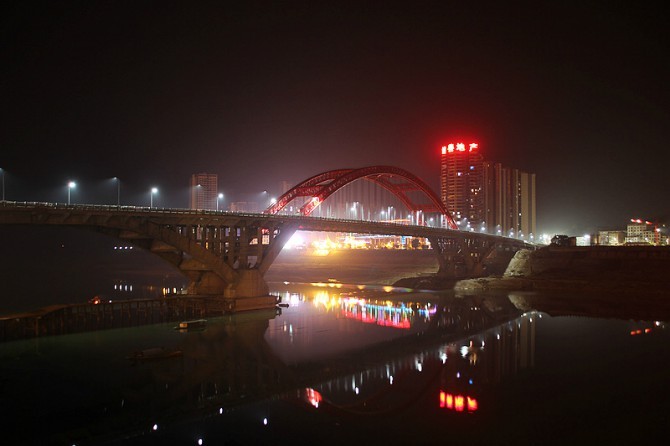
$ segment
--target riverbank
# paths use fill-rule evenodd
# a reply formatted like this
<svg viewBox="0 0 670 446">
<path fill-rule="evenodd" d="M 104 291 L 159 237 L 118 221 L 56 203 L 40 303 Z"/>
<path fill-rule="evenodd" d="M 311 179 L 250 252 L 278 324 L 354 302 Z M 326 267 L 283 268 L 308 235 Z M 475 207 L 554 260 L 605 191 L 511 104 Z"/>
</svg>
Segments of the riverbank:
<svg viewBox="0 0 670 446">
<path fill-rule="evenodd" d="M 670 295 L 670 247 L 546 247 L 535 251 L 521 250 L 515 255 L 502 277 L 479 278 L 459 281 L 454 285 L 454 290 L 462 292 L 476 292 L 502 290 L 515 291 L 562 291 L 569 290 L 573 292 L 630 294 L 647 293 L 657 295 Z"/>
</svg>

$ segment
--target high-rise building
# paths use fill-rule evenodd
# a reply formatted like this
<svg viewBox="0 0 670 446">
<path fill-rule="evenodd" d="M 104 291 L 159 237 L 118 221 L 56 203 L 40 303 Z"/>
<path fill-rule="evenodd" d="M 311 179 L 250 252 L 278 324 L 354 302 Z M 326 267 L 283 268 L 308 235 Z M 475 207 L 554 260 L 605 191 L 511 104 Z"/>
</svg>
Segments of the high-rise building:
<svg viewBox="0 0 670 446">
<path fill-rule="evenodd" d="M 504 167 L 499 163 L 485 161 L 476 143 L 468 144 L 459 143 L 442 146 L 441 167 L 441 198 L 453 218 L 460 224 L 462 229 L 508 236 L 529 238 L 536 234 L 536 203 L 535 174 Z"/>
<path fill-rule="evenodd" d="M 191 175 L 190 192 L 190 208 L 194 209 L 213 210 L 217 209 L 217 201 L 218 193 L 217 174 L 201 173 Z"/>
<path fill-rule="evenodd" d="M 483 173 L 483 159 L 475 142 L 466 146 L 463 142 L 442 147 L 441 162 L 441 199 L 455 220 L 467 219 L 471 223 L 476 223 L 484 220 Z"/>
</svg>

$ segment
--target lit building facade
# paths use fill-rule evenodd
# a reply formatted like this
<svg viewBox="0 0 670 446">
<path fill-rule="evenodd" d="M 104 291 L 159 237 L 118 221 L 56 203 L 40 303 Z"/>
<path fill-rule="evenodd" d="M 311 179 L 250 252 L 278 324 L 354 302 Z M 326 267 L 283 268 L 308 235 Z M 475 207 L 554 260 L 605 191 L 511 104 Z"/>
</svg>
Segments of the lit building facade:
<svg viewBox="0 0 670 446">
<path fill-rule="evenodd" d="M 461 229 L 529 239 L 533 238 L 536 233 L 536 174 L 523 172 L 517 169 L 503 167 L 500 163 L 492 163 L 484 160 L 476 143 L 468 144 L 459 143 L 442 146 L 441 163 L 441 199 L 454 219 L 462 225 Z"/>
<path fill-rule="evenodd" d="M 626 236 L 626 231 L 616 230 L 602 230 L 604 231 L 599 231 L 598 236 L 597 244 L 601 245 L 612 246 L 616 246 L 624 244 Z"/>
<path fill-rule="evenodd" d="M 649 245 L 659 245 L 664 244 L 665 241 L 662 236 L 661 231 L 654 223 L 639 219 L 631 219 L 631 222 L 627 226 L 625 241 L 626 244 Z"/>
<path fill-rule="evenodd" d="M 483 165 L 483 159 L 479 151 L 478 145 L 474 143 L 467 145 L 463 143 L 456 143 L 442 147 L 441 158 L 441 199 L 455 220 L 467 219 L 470 223 L 480 223 L 484 221 Z"/>
<path fill-rule="evenodd" d="M 191 175 L 190 190 L 190 209 L 217 210 L 218 188 L 217 179 L 217 174 L 201 173 Z"/>
</svg>

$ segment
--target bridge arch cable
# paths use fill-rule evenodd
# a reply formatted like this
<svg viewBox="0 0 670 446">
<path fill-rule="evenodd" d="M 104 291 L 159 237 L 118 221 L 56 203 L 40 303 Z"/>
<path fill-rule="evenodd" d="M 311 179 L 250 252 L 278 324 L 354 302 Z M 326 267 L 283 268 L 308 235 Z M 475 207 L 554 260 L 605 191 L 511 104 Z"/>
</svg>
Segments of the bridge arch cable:
<svg viewBox="0 0 670 446">
<path fill-rule="evenodd" d="M 344 188 L 362 180 L 374 184 L 380 188 L 387 191 L 405 207 L 409 212 L 427 214 L 439 214 L 443 224 L 452 229 L 458 229 L 453 219 L 440 199 L 426 183 L 406 170 L 397 167 L 387 166 L 370 166 L 356 169 L 340 169 L 324 172 L 313 176 L 300 183 L 279 197 L 275 204 L 266 209 L 264 213 L 271 214 L 284 213 L 288 210 L 306 216 L 312 214 L 325 200 Z"/>
</svg>

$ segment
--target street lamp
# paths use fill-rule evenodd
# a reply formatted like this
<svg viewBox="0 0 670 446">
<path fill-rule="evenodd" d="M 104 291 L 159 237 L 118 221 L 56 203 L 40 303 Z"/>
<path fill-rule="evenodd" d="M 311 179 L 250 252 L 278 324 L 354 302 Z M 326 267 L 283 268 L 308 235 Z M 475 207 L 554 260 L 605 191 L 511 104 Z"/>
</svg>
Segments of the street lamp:
<svg viewBox="0 0 670 446">
<path fill-rule="evenodd" d="M 76 187 L 76 183 L 73 181 L 69 181 L 68 186 L 68 195 L 67 204 L 70 205 L 70 195 L 71 189 L 72 189 Z"/>
<path fill-rule="evenodd" d="M 150 208 L 153 207 L 153 196 L 158 193 L 158 189 L 155 187 L 154 186 L 151 190 L 150 199 Z"/>
<path fill-rule="evenodd" d="M 223 193 L 219 193 L 217 197 L 216 206 L 216 210 L 219 211 L 219 201 L 224 199 L 224 195 Z"/>
<path fill-rule="evenodd" d="M 120 206 L 120 179 L 117 177 L 113 177 L 113 180 L 115 180 L 117 184 L 117 206 Z"/>
</svg>

